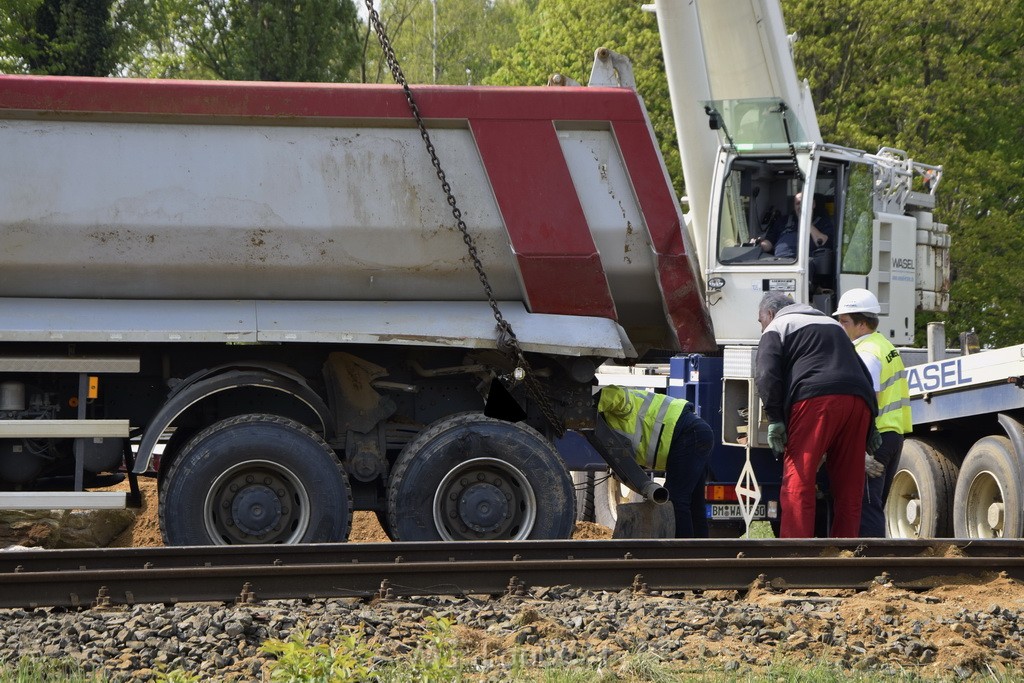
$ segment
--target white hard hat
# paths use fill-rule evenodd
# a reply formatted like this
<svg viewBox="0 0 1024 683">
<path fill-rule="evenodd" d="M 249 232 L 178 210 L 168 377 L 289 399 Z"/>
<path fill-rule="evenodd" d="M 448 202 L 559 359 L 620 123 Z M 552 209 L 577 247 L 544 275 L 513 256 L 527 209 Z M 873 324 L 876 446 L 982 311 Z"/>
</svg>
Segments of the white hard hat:
<svg viewBox="0 0 1024 683">
<path fill-rule="evenodd" d="M 839 301 L 837 308 L 833 315 L 857 313 L 873 315 L 877 316 L 880 312 L 880 306 L 877 299 L 873 293 L 868 290 L 859 288 L 849 290 L 843 294 Z"/>
</svg>

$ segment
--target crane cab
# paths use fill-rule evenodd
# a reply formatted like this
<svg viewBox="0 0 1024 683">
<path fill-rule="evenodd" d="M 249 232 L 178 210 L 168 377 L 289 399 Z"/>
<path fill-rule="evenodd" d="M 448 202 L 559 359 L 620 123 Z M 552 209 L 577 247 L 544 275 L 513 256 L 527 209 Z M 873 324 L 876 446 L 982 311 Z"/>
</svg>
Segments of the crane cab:
<svg viewBox="0 0 1024 683">
<path fill-rule="evenodd" d="M 762 99 L 704 102 L 712 129 L 718 130 L 721 142 L 713 179 L 706 273 L 706 294 L 719 344 L 755 343 L 760 335 L 756 309 L 764 291 L 779 291 L 831 315 L 842 291 L 859 286 L 876 292 L 882 308 L 879 330 L 894 343 L 905 344 L 913 341 L 915 310 L 946 310 L 948 303 L 949 267 L 946 227 L 931 220 L 935 191 L 942 169 L 910 161 L 900 150 L 884 149 L 877 154 L 809 141 L 798 121 L 782 99 Z"/>
</svg>

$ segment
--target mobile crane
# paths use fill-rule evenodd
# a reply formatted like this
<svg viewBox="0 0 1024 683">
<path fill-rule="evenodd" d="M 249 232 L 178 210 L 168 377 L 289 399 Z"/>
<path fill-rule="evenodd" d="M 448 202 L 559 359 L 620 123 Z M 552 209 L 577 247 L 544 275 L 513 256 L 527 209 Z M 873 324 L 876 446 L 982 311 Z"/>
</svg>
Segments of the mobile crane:
<svg viewBox="0 0 1024 683">
<path fill-rule="evenodd" d="M 694 401 L 722 438 L 711 459 L 707 514 L 724 534 L 739 530 L 738 520 L 777 519 L 781 469 L 767 447 L 766 428 L 753 380 L 753 361 L 760 332 L 756 310 L 763 292 L 779 291 L 830 314 L 843 290 L 860 286 L 875 292 L 882 308 L 879 330 L 898 346 L 913 343 L 916 310 L 948 310 L 949 242 L 946 226 L 935 221 L 932 214 L 943 168 L 913 160 L 900 150 L 884 147 L 874 154 L 822 141 L 808 84 L 797 79 L 791 51 L 796 37 L 787 34 L 778 1 L 746 0 L 680 2 L 661 0 L 648 7 L 657 14 L 687 190 L 686 228 L 696 246 L 719 354 L 675 357 L 670 364 L 648 366 L 626 381 L 619 373 L 602 373 L 601 381 L 640 384 Z M 778 213 L 788 212 L 797 192 L 814 200 L 802 202 L 796 256 L 776 256 L 754 243 Z M 633 497 L 611 477 L 595 496 L 595 508 L 606 524 L 617 502 Z M 812 249 L 809 231 L 817 211 L 826 212 L 834 226 L 833 240 Z"/>
</svg>

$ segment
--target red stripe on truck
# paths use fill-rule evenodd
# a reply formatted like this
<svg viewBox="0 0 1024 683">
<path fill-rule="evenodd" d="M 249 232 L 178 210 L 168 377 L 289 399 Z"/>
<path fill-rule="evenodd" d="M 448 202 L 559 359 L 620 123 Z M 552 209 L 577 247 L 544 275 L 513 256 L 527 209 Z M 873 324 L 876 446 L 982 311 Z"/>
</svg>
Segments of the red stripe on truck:
<svg viewBox="0 0 1024 683">
<path fill-rule="evenodd" d="M 686 249 L 678 204 L 658 152 L 654 145 L 648 123 L 645 119 L 639 122 L 613 121 L 614 131 L 635 192 L 644 215 L 657 257 L 658 280 L 667 313 L 671 321 L 679 349 L 688 352 L 711 352 L 717 348 L 713 333 L 710 315 L 704 303 L 701 281 L 694 268 Z"/>
<path fill-rule="evenodd" d="M 23 76 L 0 75 L 0 109 L 44 113 L 51 111 L 131 115 L 189 115 L 211 117 L 300 118 L 391 118 L 412 121 L 403 89 L 390 85 L 285 83 Z M 594 120 L 635 119 L 641 113 L 636 93 L 627 90 L 602 88 L 474 87 L 416 85 L 412 88 L 423 117 L 438 119 Z"/>
<path fill-rule="evenodd" d="M 551 119 L 530 121 L 514 120 L 473 120 L 472 130 L 517 258 L 530 310 L 539 313 L 581 313 L 616 319 L 615 311 L 605 274 Z"/>
</svg>

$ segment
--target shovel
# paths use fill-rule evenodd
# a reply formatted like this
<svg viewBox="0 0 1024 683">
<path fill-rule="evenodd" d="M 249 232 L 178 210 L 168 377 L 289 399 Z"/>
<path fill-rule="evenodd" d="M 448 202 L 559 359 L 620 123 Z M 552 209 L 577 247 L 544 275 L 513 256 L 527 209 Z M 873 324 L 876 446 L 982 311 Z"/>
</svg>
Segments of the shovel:
<svg viewBox="0 0 1024 683">
<path fill-rule="evenodd" d="M 616 509 L 617 514 L 612 539 L 629 538 L 675 538 L 675 523 L 674 512 L 672 504 L 658 503 L 648 500 L 642 502 L 620 503 Z"/>
<path fill-rule="evenodd" d="M 674 510 L 668 502 L 669 496 L 667 490 L 652 479 L 634 460 L 632 448 L 627 439 L 610 428 L 602 417 L 598 414 L 595 430 L 584 432 L 586 438 L 607 463 L 616 478 L 644 498 L 643 502 L 618 504 L 613 538 L 675 538 Z"/>
</svg>

